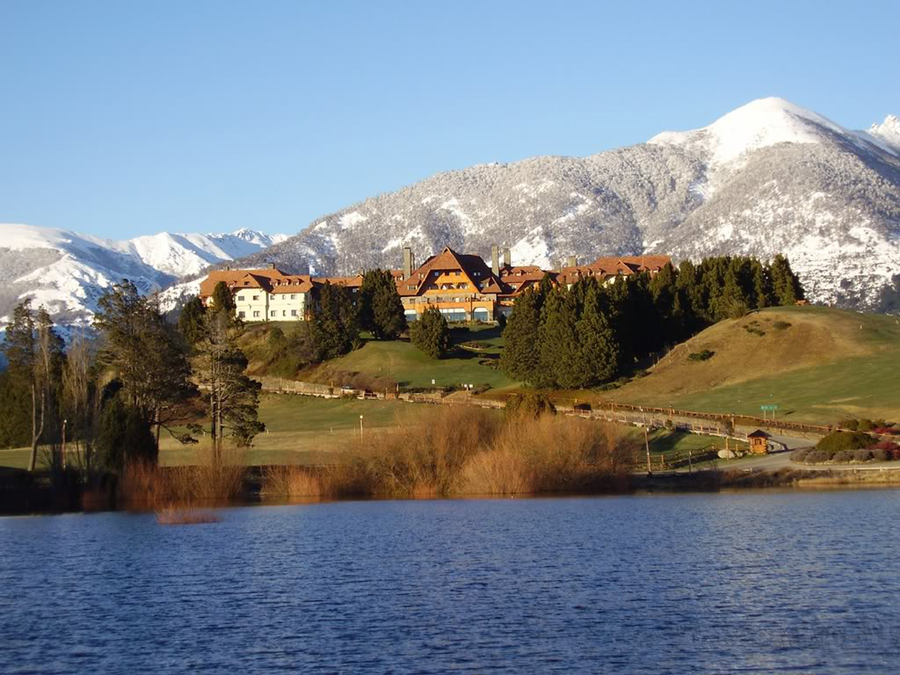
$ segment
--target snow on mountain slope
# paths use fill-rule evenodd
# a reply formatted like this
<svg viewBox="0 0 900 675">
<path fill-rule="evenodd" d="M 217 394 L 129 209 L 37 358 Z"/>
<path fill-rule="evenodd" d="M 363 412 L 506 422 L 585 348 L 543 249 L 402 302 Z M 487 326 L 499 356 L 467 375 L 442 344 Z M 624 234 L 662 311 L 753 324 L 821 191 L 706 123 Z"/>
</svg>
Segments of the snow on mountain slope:
<svg viewBox="0 0 900 675">
<path fill-rule="evenodd" d="M 4 321 L 12 307 L 22 298 L 31 296 L 34 306 L 45 305 L 57 321 L 84 325 L 90 322 L 97 301 L 106 288 L 124 278 L 131 279 L 142 292 L 151 292 L 166 287 L 180 277 L 196 274 L 211 265 L 250 254 L 285 239 L 284 235 L 268 235 L 245 228 L 229 234 L 160 234 L 121 241 L 104 239 L 65 230 L 21 224 L 0 224 L 0 322 Z"/>
<path fill-rule="evenodd" d="M 238 262 L 249 267 L 271 260 L 287 271 L 345 274 L 372 266 L 399 266 L 402 246 L 411 244 L 419 261 L 447 246 L 489 257 L 493 243 L 512 249 L 515 264 L 557 265 L 570 254 L 585 262 L 601 255 L 667 253 L 681 259 L 713 254 L 750 254 L 768 258 L 783 251 L 793 255 L 815 301 L 881 311 L 900 310 L 900 149 L 896 117 L 865 131 L 851 131 L 821 115 L 776 97 L 751 102 L 698 130 L 658 134 L 648 142 L 584 157 L 538 157 L 509 164 L 484 164 L 436 175 L 394 192 L 380 195 L 318 219 L 296 236 Z"/>
<path fill-rule="evenodd" d="M 842 127 L 819 115 L 782 99 L 775 97 L 756 100 L 721 117 L 708 127 L 688 132 L 664 132 L 650 139 L 649 143 L 700 147 L 704 151 L 711 166 L 715 167 L 731 163 L 754 151 L 780 143 L 822 143 L 822 129 L 839 134 L 847 133 Z"/>
</svg>

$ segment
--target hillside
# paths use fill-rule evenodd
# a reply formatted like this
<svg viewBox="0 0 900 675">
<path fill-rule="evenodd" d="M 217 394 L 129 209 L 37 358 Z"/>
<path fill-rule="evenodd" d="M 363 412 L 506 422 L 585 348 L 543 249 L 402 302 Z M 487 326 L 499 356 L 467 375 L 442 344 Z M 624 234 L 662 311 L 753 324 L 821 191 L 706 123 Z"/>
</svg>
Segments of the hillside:
<svg viewBox="0 0 900 675">
<path fill-rule="evenodd" d="M 896 375 L 900 359 L 900 323 L 896 318 L 815 307 L 770 308 L 737 320 L 726 320 L 708 329 L 671 351 L 648 374 L 609 394 L 611 399 L 640 405 L 671 406 L 686 409 L 759 415 L 761 404 L 778 404 L 778 416 L 791 420 L 831 423 L 849 415 L 900 419 L 900 384 Z M 690 361 L 690 353 L 714 352 L 708 360 Z"/>
<path fill-rule="evenodd" d="M 490 365 L 497 362 L 502 346 L 501 329 L 492 326 L 470 327 L 452 327 L 451 332 L 452 349 L 445 358 L 436 360 L 429 357 L 406 340 L 382 341 L 364 338 L 361 348 L 341 357 L 297 373 L 285 372 L 295 366 L 290 359 L 273 354 L 268 340 L 273 327 L 278 326 L 287 336 L 298 327 L 294 324 L 266 324 L 248 325 L 239 342 L 250 361 L 248 373 L 254 376 L 292 377 L 306 381 L 373 389 L 392 388 L 397 385 L 404 388 L 457 387 L 463 384 L 488 385 L 492 388 L 508 387 L 514 384 L 501 370 Z"/>
<path fill-rule="evenodd" d="M 703 128 L 685 132 L 664 132 L 644 143 L 583 157 L 538 157 L 508 164 L 490 163 L 438 174 L 394 192 L 375 196 L 314 221 L 298 235 L 241 261 L 249 267 L 272 261 L 289 272 L 354 273 L 367 267 L 399 267 L 402 246 L 410 245 L 419 261 L 447 246 L 488 257 L 493 243 L 511 248 L 514 263 L 553 266 L 571 254 L 586 262 L 602 255 L 665 253 L 678 259 L 741 254 L 770 259 L 776 253 L 788 254 L 814 302 L 882 312 L 900 310 L 900 135 L 897 119 L 890 117 L 866 131 L 849 130 L 819 114 L 777 97 L 753 101 Z"/>
</svg>

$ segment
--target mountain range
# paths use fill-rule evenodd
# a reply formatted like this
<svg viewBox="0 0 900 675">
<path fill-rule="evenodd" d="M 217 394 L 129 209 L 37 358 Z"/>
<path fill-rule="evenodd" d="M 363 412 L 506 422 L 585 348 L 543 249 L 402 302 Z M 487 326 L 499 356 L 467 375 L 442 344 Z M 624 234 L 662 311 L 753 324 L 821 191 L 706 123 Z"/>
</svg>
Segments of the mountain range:
<svg viewBox="0 0 900 675">
<path fill-rule="evenodd" d="M 167 288 L 163 295 L 169 307 L 196 290 L 201 276 L 209 266 L 259 267 L 271 262 L 290 273 L 351 274 L 373 266 L 399 268 L 403 246 L 411 246 L 419 262 L 446 246 L 488 257 L 493 244 L 511 248 L 513 263 L 554 267 L 573 254 L 582 263 L 604 255 L 670 254 L 677 260 L 711 255 L 746 254 L 765 258 L 787 253 L 814 302 L 881 312 L 900 312 L 900 119 L 892 116 L 864 131 L 848 130 L 823 116 L 779 98 L 758 99 L 695 131 L 661 133 L 647 142 L 583 157 L 543 156 L 507 164 L 494 163 L 441 173 L 394 192 L 378 195 L 314 221 L 293 237 L 244 229 L 230 234 L 160 234 L 118 242 L 70 232 L 23 225 L 0 224 L 0 322 L 23 294 L 48 307 L 60 322 L 87 323 L 104 288 L 123 277 L 130 278 L 144 291 Z"/>
<path fill-rule="evenodd" d="M 237 262 L 250 267 L 269 261 L 294 273 L 345 274 L 374 266 L 399 267 L 402 246 L 411 245 L 418 261 L 447 246 L 488 257 L 493 243 L 512 249 L 513 264 L 557 265 L 571 254 L 586 262 L 603 255 L 669 254 L 678 259 L 727 254 L 748 254 L 766 258 L 785 252 L 800 273 L 812 301 L 850 308 L 884 311 L 900 310 L 900 119 L 891 115 L 866 131 L 850 131 L 816 113 L 779 98 L 757 99 L 699 130 L 661 133 L 647 142 L 582 158 L 547 156 L 506 164 L 494 163 L 441 173 L 395 192 L 379 195 L 314 221 L 299 234 Z"/>
<path fill-rule="evenodd" d="M 211 265 L 249 255 L 285 239 L 286 235 L 269 235 L 245 228 L 229 234 L 175 234 L 163 233 L 126 240 L 108 240 L 64 230 L 17 224 L 0 224 L 0 324 L 4 323 L 12 308 L 22 297 L 31 296 L 33 307 L 45 306 L 59 324 L 88 325 L 96 308 L 96 302 L 108 286 L 125 278 L 131 279 L 142 292 L 165 289 L 184 276 L 197 274 Z"/>
</svg>

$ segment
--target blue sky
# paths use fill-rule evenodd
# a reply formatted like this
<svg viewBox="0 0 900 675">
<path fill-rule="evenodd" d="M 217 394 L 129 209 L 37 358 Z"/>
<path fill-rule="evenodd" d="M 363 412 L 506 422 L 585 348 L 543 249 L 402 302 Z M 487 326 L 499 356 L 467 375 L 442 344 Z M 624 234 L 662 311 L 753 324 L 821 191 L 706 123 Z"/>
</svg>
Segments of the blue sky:
<svg viewBox="0 0 900 675">
<path fill-rule="evenodd" d="M 0 222 L 23 222 L 119 238 L 162 231 L 229 231 L 242 227 L 294 234 L 315 218 L 381 192 L 393 190 L 440 171 L 493 161 L 505 162 L 543 154 L 584 155 L 645 140 L 663 130 L 696 128 L 757 97 L 779 95 L 851 128 L 864 128 L 900 110 L 895 47 L 900 5 L 895 2 L 583 2 L 469 1 L 440 2 L 163 1 L 0 0 Z"/>
</svg>

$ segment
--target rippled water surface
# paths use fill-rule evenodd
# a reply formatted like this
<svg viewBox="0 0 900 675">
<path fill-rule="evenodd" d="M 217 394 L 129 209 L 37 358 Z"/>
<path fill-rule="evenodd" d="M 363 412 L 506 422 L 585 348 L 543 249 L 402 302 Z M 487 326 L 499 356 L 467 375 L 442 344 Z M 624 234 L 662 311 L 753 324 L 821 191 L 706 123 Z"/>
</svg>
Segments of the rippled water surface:
<svg viewBox="0 0 900 675">
<path fill-rule="evenodd" d="M 478 501 L 360 502 L 222 510 L 220 523 L 177 527 L 158 526 L 151 515 L 112 514 L 0 518 L 0 672 L 341 672 L 620 672 L 624 673 L 775 672 L 863 673 L 900 671 L 900 565 L 897 542 L 900 531 L 900 491 L 775 493 Z"/>
</svg>

